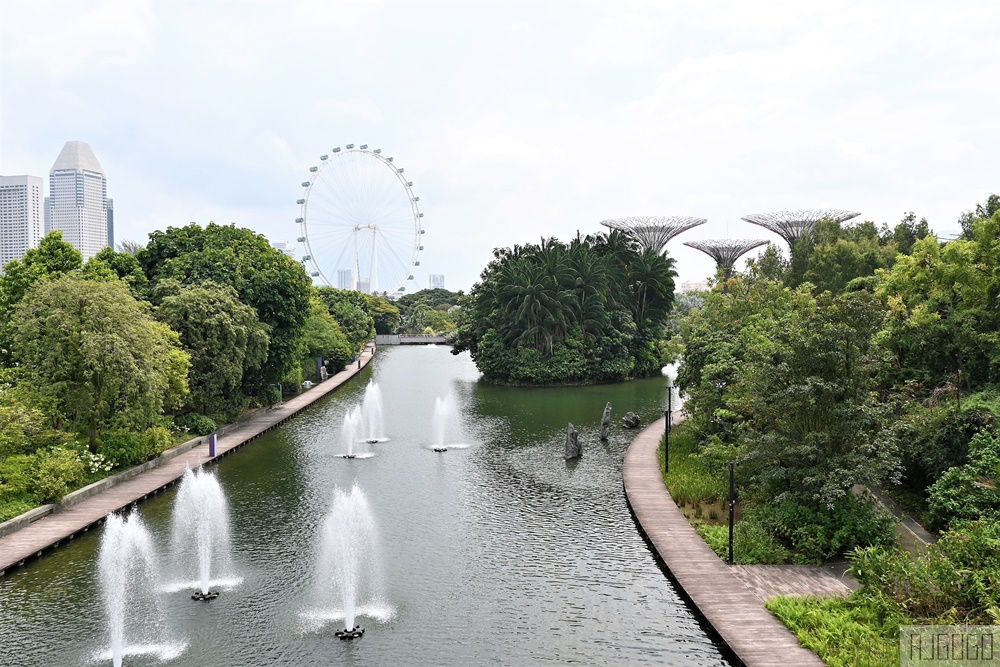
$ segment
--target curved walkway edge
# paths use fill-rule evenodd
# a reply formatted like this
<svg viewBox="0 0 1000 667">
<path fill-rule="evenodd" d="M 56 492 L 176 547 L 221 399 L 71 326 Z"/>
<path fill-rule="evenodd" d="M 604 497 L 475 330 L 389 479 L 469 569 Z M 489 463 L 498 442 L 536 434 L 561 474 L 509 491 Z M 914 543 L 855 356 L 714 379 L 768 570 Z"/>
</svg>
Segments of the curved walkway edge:
<svg viewBox="0 0 1000 667">
<path fill-rule="evenodd" d="M 823 666 L 822 661 L 811 651 L 801 646 L 794 634 L 764 608 L 762 603 L 700 537 L 674 502 L 662 480 L 657 452 L 666 421 L 661 419 L 642 431 L 629 447 L 624 460 L 624 483 L 627 499 L 641 528 L 689 599 L 742 663 L 749 667 L 802 667 Z"/>
<path fill-rule="evenodd" d="M 117 475 L 118 482 L 70 505 L 56 505 L 47 515 L 32 521 L 27 516 L 22 527 L 0 538 L 0 576 L 13 567 L 23 565 L 26 560 L 37 556 L 99 523 L 110 513 L 137 502 L 177 481 L 187 470 L 220 458 L 294 417 L 298 412 L 337 389 L 369 363 L 376 350 L 370 343 L 362 352 L 358 360 L 352 362 L 345 369 L 297 396 L 273 408 L 261 412 L 246 421 L 220 429 L 217 439 L 217 457 L 209 456 L 207 437 L 192 447 L 187 443 L 174 449 L 187 450 L 177 454 L 172 451 L 141 466 Z M 42 513 L 40 508 L 27 513 Z M 107 483 L 110 478 L 94 484 Z"/>
</svg>

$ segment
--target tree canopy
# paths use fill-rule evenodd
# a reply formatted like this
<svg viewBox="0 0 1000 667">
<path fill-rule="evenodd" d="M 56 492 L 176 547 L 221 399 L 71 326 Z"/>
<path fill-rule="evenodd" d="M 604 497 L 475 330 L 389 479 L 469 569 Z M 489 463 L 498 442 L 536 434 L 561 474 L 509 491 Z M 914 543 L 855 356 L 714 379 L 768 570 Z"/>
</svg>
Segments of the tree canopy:
<svg viewBox="0 0 1000 667">
<path fill-rule="evenodd" d="M 468 350 L 488 381 L 517 384 L 547 384 L 613 381 L 659 372 L 660 362 L 656 344 L 673 303 L 673 261 L 650 250 L 640 250 L 634 241 L 617 231 L 575 239 L 566 245 L 550 237 L 537 244 L 498 249 L 470 293 L 463 322 L 454 339 L 454 353 Z"/>
</svg>

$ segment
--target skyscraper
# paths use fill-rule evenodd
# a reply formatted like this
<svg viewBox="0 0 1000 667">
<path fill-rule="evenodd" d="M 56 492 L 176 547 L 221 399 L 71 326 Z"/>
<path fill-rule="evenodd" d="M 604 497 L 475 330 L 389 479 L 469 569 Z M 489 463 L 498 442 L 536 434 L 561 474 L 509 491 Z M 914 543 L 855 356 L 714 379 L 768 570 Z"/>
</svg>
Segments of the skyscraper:
<svg viewBox="0 0 1000 667">
<path fill-rule="evenodd" d="M 108 245 L 109 237 L 108 199 L 105 175 L 91 148 L 87 143 L 79 141 L 67 141 L 49 173 L 49 196 L 45 201 L 45 232 L 59 230 L 63 232 L 63 239 L 79 250 L 86 261 Z"/>
<path fill-rule="evenodd" d="M 429 274 L 429 289 L 445 289 L 445 276 L 442 274 Z"/>
<path fill-rule="evenodd" d="M 337 288 L 343 290 L 352 289 L 352 273 L 350 269 L 339 269 L 337 272 Z"/>
<path fill-rule="evenodd" d="M 0 272 L 8 262 L 22 258 L 28 249 L 36 247 L 43 236 L 42 191 L 44 179 L 36 176 L 20 175 L 18 176 L 0 176 Z"/>
</svg>

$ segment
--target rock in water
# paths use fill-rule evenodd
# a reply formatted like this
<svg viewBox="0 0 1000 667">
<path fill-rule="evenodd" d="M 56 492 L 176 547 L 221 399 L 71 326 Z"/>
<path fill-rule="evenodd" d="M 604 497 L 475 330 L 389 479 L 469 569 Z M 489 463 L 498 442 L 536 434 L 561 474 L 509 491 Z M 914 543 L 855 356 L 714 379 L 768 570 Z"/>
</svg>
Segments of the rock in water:
<svg viewBox="0 0 1000 667">
<path fill-rule="evenodd" d="M 608 402 L 604 410 L 601 422 L 600 438 L 603 442 L 608 439 L 612 406 L 610 402 Z"/>
<path fill-rule="evenodd" d="M 568 424 L 565 448 L 564 457 L 567 460 L 580 457 L 582 453 L 582 449 L 579 443 L 578 434 L 572 423 Z"/>
<path fill-rule="evenodd" d="M 630 429 L 637 428 L 640 423 L 639 417 L 635 414 L 629 410 L 623 418 L 623 427 Z"/>
</svg>

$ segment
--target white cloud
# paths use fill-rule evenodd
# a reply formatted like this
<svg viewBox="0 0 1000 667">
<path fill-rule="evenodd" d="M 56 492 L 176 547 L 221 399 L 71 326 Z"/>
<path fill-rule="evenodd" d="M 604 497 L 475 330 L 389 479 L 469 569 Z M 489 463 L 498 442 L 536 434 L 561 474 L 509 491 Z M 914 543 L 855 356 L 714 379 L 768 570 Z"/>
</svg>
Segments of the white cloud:
<svg viewBox="0 0 1000 667">
<path fill-rule="evenodd" d="M 38 66 L 46 74 L 65 75 L 88 67 L 135 65 L 149 58 L 156 48 L 158 24 L 151 0 L 95 0 L 89 3 L 70 0 L 39 2 L 12 2 L 4 4 L 0 40 L 3 44 L 3 59 L 22 66 Z"/>
<path fill-rule="evenodd" d="M 340 117 L 353 119 L 379 126 L 384 122 L 384 116 L 377 103 L 368 96 L 353 96 L 347 99 L 324 98 L 317 103 L 318 112 L 322 114 L 333 114 Z"/>
</svg>

